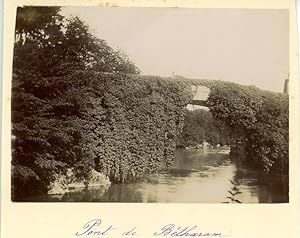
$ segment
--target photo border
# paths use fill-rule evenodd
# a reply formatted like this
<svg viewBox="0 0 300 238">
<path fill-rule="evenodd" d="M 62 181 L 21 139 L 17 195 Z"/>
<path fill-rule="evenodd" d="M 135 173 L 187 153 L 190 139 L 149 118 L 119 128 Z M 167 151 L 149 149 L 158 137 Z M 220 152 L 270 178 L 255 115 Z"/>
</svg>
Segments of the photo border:
<svg viewBox="0 0 300 238">
<path fill-rule="evenodd" d="M 3 65 L 2 106 L 2 151 L 1 182 L 1 237 L 10 238 L 17 237 L 44 238 L 61 237 L 65 238 L 76 237 L 76 232 L 88 221 L 95 219 L 101 219 L 104 226 L 112 225 L 116 228 L 110 237 L 122 237 L 118 232 L 137 227 L 138 237 L 156 237 L 152 234 L 165 224 L 175 224 L 179 226 L 197 225 L 204 232 L 221 232 L 226 236 L 237 238 L 270 237 L 276 238 L 282 237 L 299 238 L 299 233 L 299 165 L 299 108 L 298 55 L 296 31 L 296 10 L 295 1 L 289 0 L 277 0 L 261 1 L 257 0 L 233 1 L 225 1 L 221 2 L 217 0 L 205 1 L 168 1 L 164 0 L 150 1 L 132 1 L 122 0 L 118 1 L 58 0 L 25 0 L 21 1 L 13 0 L 5 0 L 4 5 Z M 284 204 L 173 204 L 157 203 L 153 204 L 103 203 L 17 203 L 11 202 L 11 187 L 10 180 L 11 176 L 10 163 L 11 159 L 10 150 L 11 143 L 10 139 L 11 117 L 10 113 L 12 58 L 16 7 L 24 5 L 92 6 L 105 7 L 181 7 L 212 8 L 289 9 L 290 26 L 289 45 L 290 91 L 289 99 L 290 145 L 289 158 L 290 184 L 289 203 Z"/>
</svg>

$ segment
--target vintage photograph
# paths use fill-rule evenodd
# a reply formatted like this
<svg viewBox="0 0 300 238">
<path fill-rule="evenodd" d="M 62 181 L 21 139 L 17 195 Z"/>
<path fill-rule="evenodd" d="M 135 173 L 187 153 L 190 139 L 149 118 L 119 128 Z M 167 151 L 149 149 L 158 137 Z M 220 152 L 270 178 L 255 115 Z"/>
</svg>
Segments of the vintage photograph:
<svg viewBox="0 0 300 238">
<path fill-rule="evenodd" d="M 16 14 L 11 83 L 11 196 L 12 202 L 89 202 L 146 203 L 214 203 L 218 204 L 281 203 L 289 203 L 289 11 L 285 9 L 234 9 L 134 7 L 42 6 L 21 6 L 16 9 Z"/>
</svg>

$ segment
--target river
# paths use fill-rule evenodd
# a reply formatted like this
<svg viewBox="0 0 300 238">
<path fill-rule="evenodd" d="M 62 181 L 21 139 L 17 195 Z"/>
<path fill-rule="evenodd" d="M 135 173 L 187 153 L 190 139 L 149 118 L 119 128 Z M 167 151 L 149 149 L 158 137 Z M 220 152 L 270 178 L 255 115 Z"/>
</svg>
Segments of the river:
<svg viewBox="0 0 300 238">
<path fill-rule="evenodd" d="M 171 169 L 166 169 L 158 173 L 145 176 L 144 178 L 139 181 L 128 184 L 113 184 L 108 187 L 94 187 L 86 189 L 75 190 L 60 196 L 50 195 L 36 197 L 31 201 L 45 201 L 52 202 L 56 201 L 67 202 L 116 202 L 157 203 L 265 203 L 288 202 L 288 195 L 279 189 L 278 186 L 267 186 L 259 181 L 260 173 L 256 170 L 248 168 L 234 161 L 229 154 L 229 148 L 209 149 L 199 150 L 195 150 L 177 149 L 174 164 Z"/>
</svg>

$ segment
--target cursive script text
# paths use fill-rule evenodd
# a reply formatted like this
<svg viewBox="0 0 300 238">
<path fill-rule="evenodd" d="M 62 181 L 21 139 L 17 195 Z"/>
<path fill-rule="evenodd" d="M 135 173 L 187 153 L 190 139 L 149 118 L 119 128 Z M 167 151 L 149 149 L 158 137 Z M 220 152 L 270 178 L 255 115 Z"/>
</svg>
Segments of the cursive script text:
<svg viewBox="0 0 300 238">
<path fill-rule="evenodd" d="M 196 225 L 189 227 L 180 227 L 179 225 L 177 228 L 175 224 L 167 224 L 160 229 L 160 231 L 154 233 L 153 235 L 158 237 L 161 236 L 168 237 L 166 236 L 175 237 L 222 237 L 222 233 L 208 232 L 201 232 L 196 230 L 197 228 L 197 226 Z"/>
<path fill-rule="evenodd" d="M 112 230 L 113 230 L 113 227 L 111 225 L 107 227 L 100 230 L 99 231 L 99 227 L 101 223 L 101 220 L 99 219 L 94 219 L 90 221 L 86 223 L 85 223 L 81 230 L 75 233 L 76 236 L 89 235 L 95 235 L 99 236 L 106 235 Z M 98 227 L 98 229 L 94 229 L 97 227 Z"/>
</svg>

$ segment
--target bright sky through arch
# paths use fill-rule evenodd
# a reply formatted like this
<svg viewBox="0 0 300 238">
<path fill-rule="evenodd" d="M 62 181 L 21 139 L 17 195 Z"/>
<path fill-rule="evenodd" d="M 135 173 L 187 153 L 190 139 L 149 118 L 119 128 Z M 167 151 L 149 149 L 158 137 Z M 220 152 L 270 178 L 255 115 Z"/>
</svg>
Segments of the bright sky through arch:
<svg viewBox="0 0 300 238">
<path fill-rule="evenodd" d="M 289 39 L 288 10 L 240 9 L 190 9 L 168 8 L 120 8 L 82 7 L 64 7 L 61 12 L 67 16 L 71 15 L 78 16 L 84 20 L 97 35 L 108 42 L 112 47 L 122 49 L 142 71 L 142 74 L 148 74 L 164 76 L 180 75 L 192 78 L 200 78 L 217 79 L 249 85 L 254 85 L 262 89 L 279 92 L 283 92 L 284 80 L 288 78 L 289 68 Z"/>
</svg>

